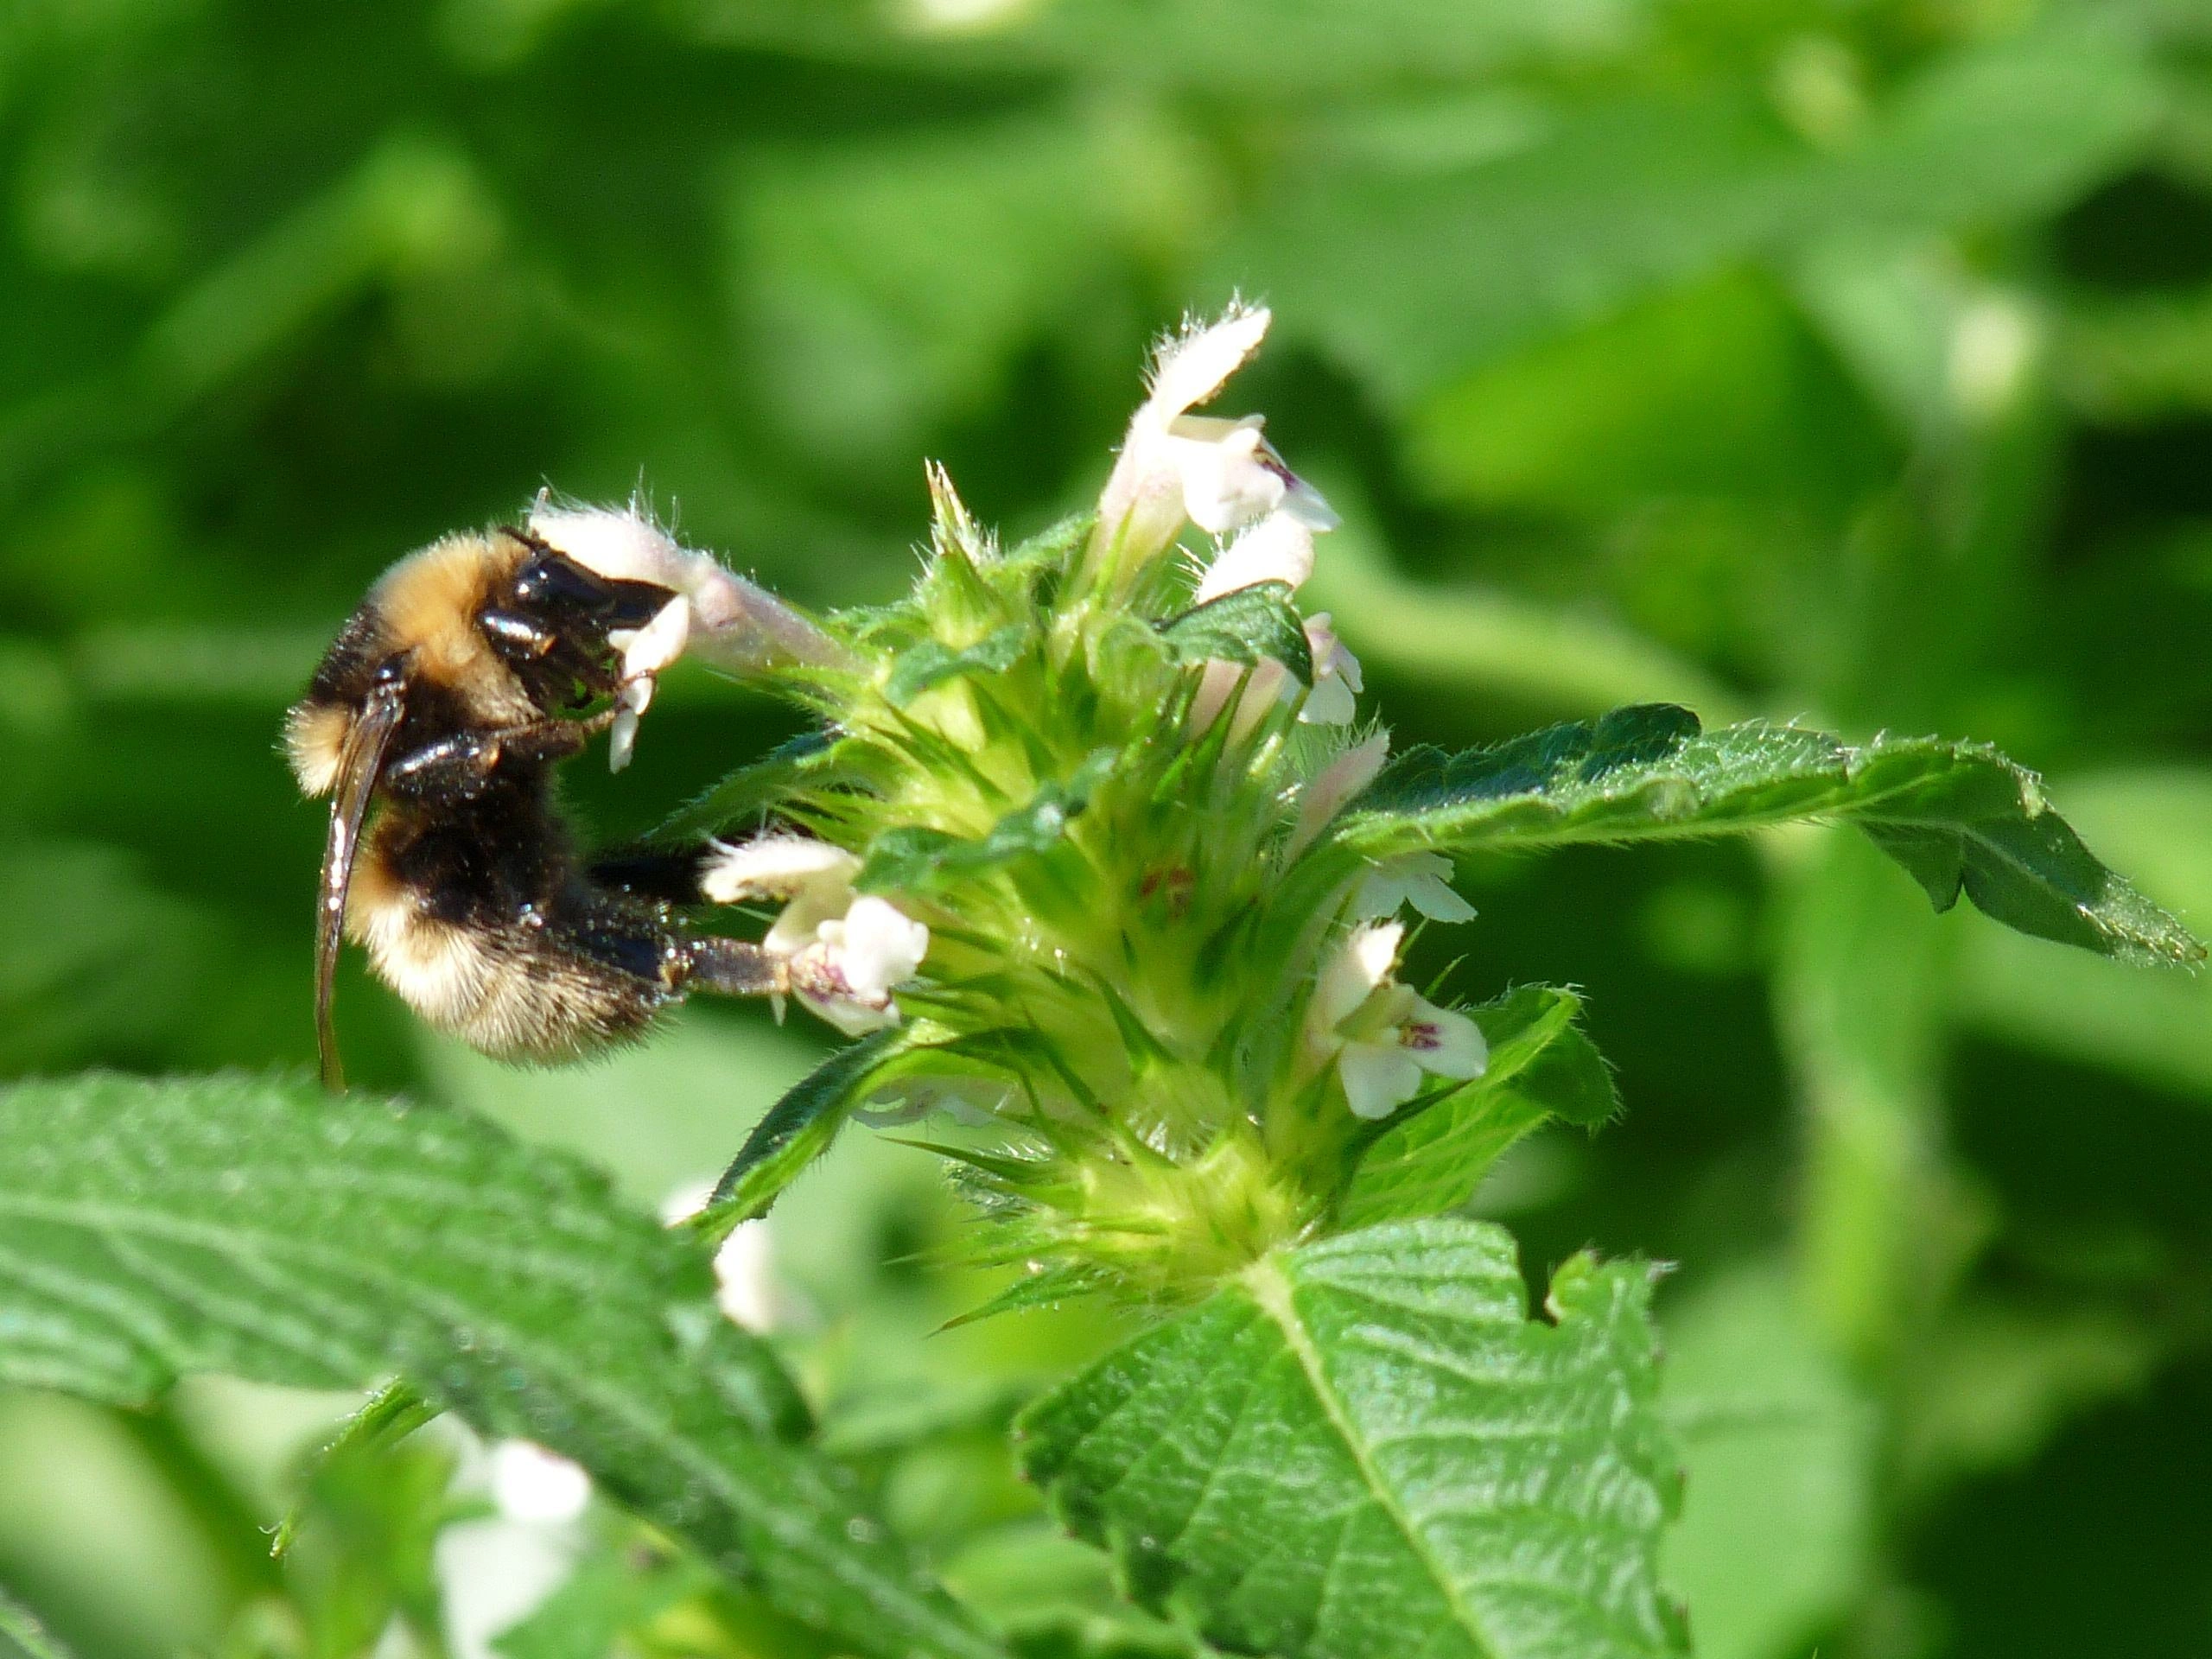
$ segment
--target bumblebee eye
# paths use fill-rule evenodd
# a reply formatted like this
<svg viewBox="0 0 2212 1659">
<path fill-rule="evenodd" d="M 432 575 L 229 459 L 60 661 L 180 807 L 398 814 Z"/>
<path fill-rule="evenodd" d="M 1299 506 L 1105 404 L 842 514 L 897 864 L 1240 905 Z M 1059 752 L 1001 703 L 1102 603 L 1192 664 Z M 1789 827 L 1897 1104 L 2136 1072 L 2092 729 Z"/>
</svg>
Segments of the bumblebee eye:
<svg viewBox="0 0 2212 1659">
<path fill-rule="evenodd" d="M 512 595 L 518 607 L 541 611 L 559 610 L 596 615 L 613 608 L 617 595 L 607 582 L 566 557 L 550 551 L 532 556 L 512 580 Z"/>
</svg>

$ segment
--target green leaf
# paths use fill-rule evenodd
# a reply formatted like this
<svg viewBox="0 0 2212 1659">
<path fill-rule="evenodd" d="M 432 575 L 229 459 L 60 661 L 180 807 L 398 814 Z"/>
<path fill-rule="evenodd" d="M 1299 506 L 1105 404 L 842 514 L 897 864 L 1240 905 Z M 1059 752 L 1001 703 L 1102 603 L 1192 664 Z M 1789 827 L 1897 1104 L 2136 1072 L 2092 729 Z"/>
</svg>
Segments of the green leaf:
<svg viewBox="0 0 2212 1659">
<path fill-rule="evenodd" d="M 778 1610 L 871 1656 L 992 1656 L 1001 1650 L 857 1510 L 840 1471 L 800 1442 L 805 1411 L 772 1354 L 715 1313 L 709 1265 L 697 1243 L 618 1206 L 597 1176 L 461 1115 L 326 1095 L 303 1082 L 231 1077 L 161 1083 L 97 1075 L 0 1092 L 0 1380 L 130 1403 L 152 1397 L 181 1373 L 213 1370 L 292 1387 L 352 1388 L 396 1372 L 489 1436 L 524 1435 L 579 1460 L 614 1499 L 688 1542 L 726 1576 L 751 1575 Z"/>
<path fill-rule="evenodd" d="M 649 838 L 655 843 L 683 843 L 725 831 L 741 820 L 757 814 L 803 783 L 820 783 L 836 766 L 837 742 L 833 734 L 810 729 L 792 737 L 757 760 L 736 770 L 659 824 Z"/>
<path fill-rule="evenodd" d="M 2082 1064 L 2101 1066 L 2202 1103 L 2212 1100 L 2212 976 L 2147 977 L 1993 929 L 1974 929 L 1961 938 L 1953 988 L 1958 1014 L 1981 1033 Z M 2114 771 L 2066 779 L 2066 799 L 2082 823 L 2158 897 L 2192 917 L 2212 916 L 2212 771 L 2171 766 Z"/>
<path fill-rule="evenodd" d="M 911 1027 L 879 1031 L 836 1052 L 779 1099 L 758 1123 L 717 1183 L 709 1205 L 690 1223 L 710 1236 L 719 1236 L 741 1221 L 762 1215 L 790 1181 L 828 1148 L 867 1084 L 874 1082 L 897 1052 L 913 1045 Z"/>
<path fill-rule="evenodd" d="M 1344 1230 L 1446 1212 L 1466 1202 L 1494 1161 L 1523 1135 L 1554 1116 L 1586 1126 L 1603 1122 L 1619 1109 L 1611 1073 L 1598 1051 L 1575 1024 L 1582 1000 L 1572 991 L 1549 987 L 1523 987 L 1471 1011 L 1490 1046 L 1489 1065 L 1481 1077 L 1409 1106 L 1382 1124 L 1353 1172 L 1337 1218 Z"/>
<path fill-rule="evenodd" d="M 1526 1292 L 1510 1237 L 1488 1224 L 1441 1219 L 1390 1224 L 1268 1257 L 1199 1306 L 1135 1338 L 1023 1414 L 1023 1464 L 1065 1525 L 1113 1552 L 1130 1595 L 1148 1607 L 1173 1609 L 1223 1647 L 1296 1659 L 1514 1659 L 1541 1655 L 1597 1659 L 1682 1652 L 1687 1644 L 1656 1585 L 1661 1527 L 1675 1506 L 1674 1454 L 1657 1418 L 1647 1269 L 1575 1258 L 1554 1280 L 1548 1323 L 1526 1319 Z"/>
<path fill-rule="evenodd" d="M 882 688 L 885 698 L 895 707 L 904 707 L 923 691 L 951 678 L 1002 672 L 1018 660 L 1034 636 L 1031 626 L 1020 622 L 1007 624 L 966 649 L 956 650 L 934 639 L 925 639 L 903 651 L 894 661 Z"/>
<path fill-rule="evenodd" d="M 1247 664 L 1272 660 L 1283 664 L 1302 683 L 1311 685 L 1313 671 L 1310 646 L 1288 583 L 1269 581 L 1237 589 L 1194 607 L 1160 625 L 1160 632 L 1174 656 L 1185 661 L 1220 660 Z"/>
<path fill-rule="evenodd" d="M 1116 756 L 1110 749 L 1091 754 L 1068 779 L 1043 782 L 1027 803 L 1004 816 L 985 836 L 970 839 L 923 827 L 901 825 L 880 835 L 871 846 L 855 885 L 868 891 L 923 892 L 948 880 L 974 875 L 1023 857 L 1048 851 L 1062 841 L 1068 821 L 1085 809 L 1094 791 L 1111 772 Z"/>
<path fill-rule="evenodd" d="M 311 1457 L 306 1478 L 270 1540 L 270 1554 L 280 1558 L 289 1551 L 304 1519 L 308 1496 L 315 1474 L 330 1464 L 359 1452 L 379 1449 L 398 1442 L 438 1416 L 437 1410 L 410 1383 L 397 1380 L 384 1386 L 346 1421 L 337 1434 Z"/>
<path fill-rule="evenodd" d="M 1332 831 L 1339 844 L 1376 859 L 1420 849 L 1521 849 L 1711 835 L 1801 820 L 1844 820 L 1858 825 L 1919 881 L 1940 911 L 1965 893 L 1986 913 L 2020 931 L 2120 958 L 2151 963 L 2196 963 L 2206 953 L 2180 923 L 2099 862 L 2044 798 L 2038 779 L 1986 746 L 1944 740 L 1881 738 L 1859 747 L 1804 728 L 1752 722 L 1706 733 L 1686 709 L 1643 704 L 1455 756 L 1424 747 L 1395 762 Z"/>
</svg>

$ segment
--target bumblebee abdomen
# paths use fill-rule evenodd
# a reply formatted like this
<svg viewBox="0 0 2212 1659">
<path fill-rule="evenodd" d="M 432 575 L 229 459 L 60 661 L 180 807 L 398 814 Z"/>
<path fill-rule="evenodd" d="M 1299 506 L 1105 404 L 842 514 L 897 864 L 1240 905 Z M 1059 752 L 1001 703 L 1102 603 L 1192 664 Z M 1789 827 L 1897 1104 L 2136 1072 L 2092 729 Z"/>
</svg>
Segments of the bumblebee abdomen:
<svg viewBox="0 0 2212 1659">
<path fill-rule="evenodd" d="M 651 912 L 613 901 L 575 882 L 557 847 L 531 844 L 534 836 L 489 839 L 475 826 L 448 826 L 393 813 L 377 827 L 357 866 L 346 915 L 346 934 L 366 949 L 375 972 L 426 1020 L 499 1058 L 550 1063 L 640 1034 L 675 995 L 664 931 Z"/>
</svg>

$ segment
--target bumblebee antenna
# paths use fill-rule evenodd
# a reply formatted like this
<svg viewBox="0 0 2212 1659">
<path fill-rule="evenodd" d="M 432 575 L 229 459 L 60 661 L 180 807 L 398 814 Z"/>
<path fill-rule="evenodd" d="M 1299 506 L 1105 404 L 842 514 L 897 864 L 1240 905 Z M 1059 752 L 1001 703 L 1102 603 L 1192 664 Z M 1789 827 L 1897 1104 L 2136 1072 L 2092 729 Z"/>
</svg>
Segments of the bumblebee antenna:
<svg viewBox="0 0 2212 1659">
<path fill-rule="evenodd" d="M 340 758 L 319 892 L 316 920 L 315 1020 L 321 1083 L 332 1093 L 342 1091 L 344 1084 L 332 1015 L 334 974 L 360 830 L 382 767 L 384 755 L 405 710 L 404 686 L 395 668 L 381 675 L 349 726 Z"/>
</svg>

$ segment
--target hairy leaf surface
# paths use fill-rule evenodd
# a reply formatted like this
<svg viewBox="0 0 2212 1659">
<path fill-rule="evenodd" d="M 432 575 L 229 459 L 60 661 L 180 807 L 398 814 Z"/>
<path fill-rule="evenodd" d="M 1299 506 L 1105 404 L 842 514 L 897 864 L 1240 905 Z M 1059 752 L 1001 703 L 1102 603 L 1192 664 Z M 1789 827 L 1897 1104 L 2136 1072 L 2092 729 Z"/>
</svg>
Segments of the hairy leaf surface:
<svg viewBox="0 0 2212 1659">
<path fill-rule="evenodd" d="M 858 1510 L 836 1469 L 802 1444 L 805 1411 L 772 1355 L 715 1312 L 708 1260 L 695 1243 L 617 1205 L 600 1179 L 566 1159 L 527 1148 L 465 1115 L 325 1096 L 302 1082 L 229 1077 L 162 1083 L 99 1076 L 0 1092 L 0 1379 L 124 1402 L 149 1399 L 181 1373 L 214 1370 L 297 1387 L 356 1388 L 396 1372 L 487 1434 L 524 1436 L 578 1459 L 615 1498 L 692 1544 L 727 1574 L 753 1574 L 778 1609 L 870 1656 L 991 1656 L 1001 1650 Z"/>
<path fill-rule="evenodd" d="M 1251 664 L 1266 659 L 1281 662 L 1302 683 L 1310 685 L 1314 677 L 1311 647 L 1287 582 L 1268 581 L 1235 590 L 1192 608 L 1160 625 L 1160 635 L 1178 658 L 1190 661 L 1219 660 Z"/>
<path fill-rule="evenodd" d="M 1853 822 L 1922 884 L 1938 909 L 1948 909 L 1963 892 L 1986 913 L 2022 931 L 2130 960 L 2177 963 L 2201 961 L 2205 950 L 2178 921 L 2101 864 L 2044 798 L 2038 779 L 1987 746 L 1948 741 L 1881 737 L 1858 747 L 1801 728 L 1753 722 L 1704 732 L 1690 711 L 1669 705 L 1638 705 L 1454 756 L 1428 747 L 1408 752 L 1334 828 L 1338 842 L 1372 858 L 1422 849 L 1514 849 L 1713 835 L 1802 819 Z"/>
<path fill-rule="evenodd" d="M 1522 1659 L 1539 1655 L 1617 1659 L 1682 1651 L 1680 1626 L 1656 1586 L 1657 1543 L 1675 1503 L 1674 1453 L 1656 1417 L 1646 1269 L 1571 1261 L 1553 1281 L 1550 1324 L 1529 1321 L 1512 1241 L 1487 1224 L 1446 1218 L 1385 1225 L 1268 1257 L 1205 1303 L 1128 1343 L 1023 1414 L 1024 1463 L 1065 1524 L 1112 1552 L 1134 1597 L 1185 1614 L 1222 1647 L 1300 1659 Z"/>
<path fill-rule="evenodd" d="M 1065 781 L 1047 780 L 1026 804 L 1008 813 L 981 837 L 967 838 L 920 826 L 901 826 L 881 834 L 870 847 L 857 883 L 862 889 L 922 892 L 950 880 L 984 872 L 1027 855 L 1046 852 L 1061 842 L 1069 820 L 1086 809 L 1092 792 L 1113 769 L 1114 752 L 1103 749 L 1090 757 Z"/>
<path fill-rule="evenodd" d="M 1034 629 L 1027 623 L 1012 623 L 997 629 L 971 646 L 958 650 L 930 638 L 907 647 L 894 661 L 883 688 L 884 697 L 895 707 L 904 707 L 922 692 L 949 680 L 973 676 L 1001 673 L 1017 661 L 1034 639 Z"/>
</svg>

